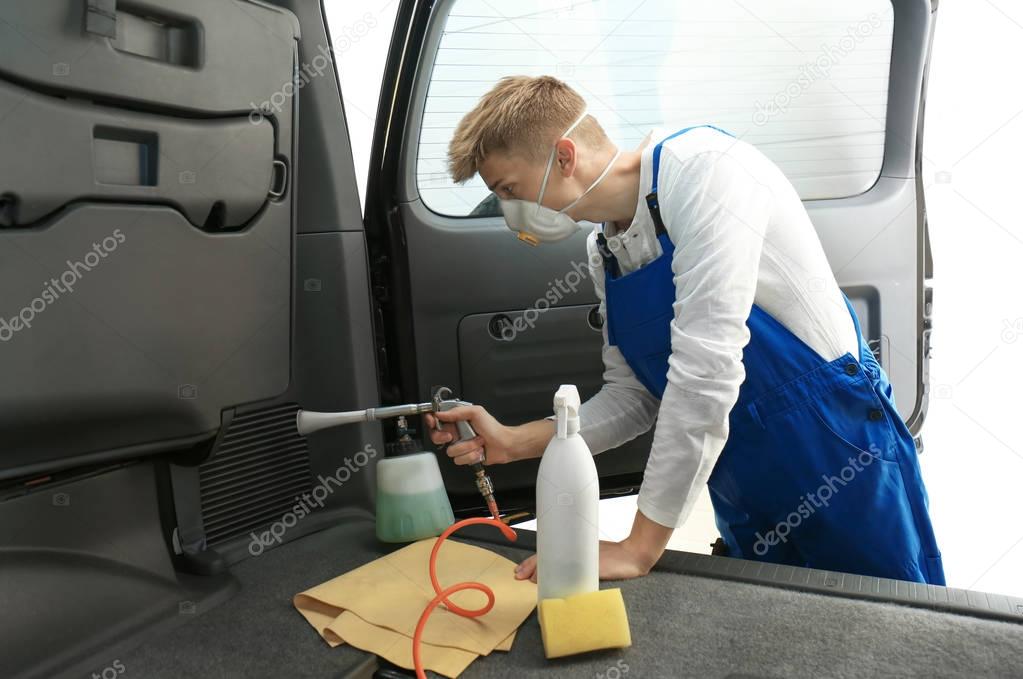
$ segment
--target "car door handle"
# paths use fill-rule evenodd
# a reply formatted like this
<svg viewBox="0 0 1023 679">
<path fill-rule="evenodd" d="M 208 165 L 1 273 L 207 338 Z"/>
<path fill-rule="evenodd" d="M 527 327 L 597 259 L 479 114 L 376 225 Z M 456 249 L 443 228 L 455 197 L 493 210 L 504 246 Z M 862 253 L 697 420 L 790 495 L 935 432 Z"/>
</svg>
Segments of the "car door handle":
<svg viewBox="0 0 1023 679">
<path fill-rule="evenodd" d="M 515 335 L 513 322 L 507 314 L 500 313 L 492 316 L 488 323 L 488 331 L 492 338 L 499 341 L 511 341 Z"/>
</svg>

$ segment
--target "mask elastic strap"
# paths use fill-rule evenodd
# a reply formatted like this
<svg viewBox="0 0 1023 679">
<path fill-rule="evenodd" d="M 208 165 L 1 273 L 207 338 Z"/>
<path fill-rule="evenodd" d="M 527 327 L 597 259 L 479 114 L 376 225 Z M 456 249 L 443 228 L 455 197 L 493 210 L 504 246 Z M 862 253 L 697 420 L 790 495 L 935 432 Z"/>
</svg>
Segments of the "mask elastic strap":
<svg viewBox="0 0 1023 679">
<path fill-rule="evenodd" d="M 554 158 L 557 150 L 555 141 L 555 145 L 551 150 L 536 204 L 540 206 L 542 201 L 553 165 Z M 582 113 L 558 139 L 558 141 L 563 138 L 567 137 L 583 120 L 588 115 L 588 111 L 585 107 Z"/>
<path fill-rule="evenodd" d="M 563 208 L 559 212 L 563 213 L 573 207 L 578 203 L 600 183 L 610 171 L 621 153 L 621 149 L 617 149 L 615 154 L 598 177 L 594 181 L 579 197 Z"/>
</svg>

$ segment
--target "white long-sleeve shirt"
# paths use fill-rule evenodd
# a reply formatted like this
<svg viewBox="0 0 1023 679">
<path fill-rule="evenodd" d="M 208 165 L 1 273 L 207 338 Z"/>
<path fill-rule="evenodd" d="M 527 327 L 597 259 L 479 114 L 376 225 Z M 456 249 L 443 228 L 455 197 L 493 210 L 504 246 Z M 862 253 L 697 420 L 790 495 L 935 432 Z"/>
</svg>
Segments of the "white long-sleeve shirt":
<svg viewBox="0 0 1023 679">
<path fill-rule="evenodd" d="M 778 167 L 751 145 L 709 128 L 696 128 L 665 143 L 660 156 L 658 195 L 662 220 L 675 247 L 672 263 L 676 293 L 665 391 L 660 402 L 638 380 L 618 348 L 608 344 L 606 323 L 603 333 L 604 387 L 580 408 L 581 435 L 595 454 L 627 442 L 656 425 L 653 443 L 638 499 L 638 509 L 655 522 L 673 528 L 683 524 L 728 438 L 728 417 L 745 376 L 741 354 L 750 337 L 746 322 L 754 301 L 829 362 L 848 352 L 858 357 L 858 341 L 854 326 L 814 228 L 797 193 Z M 634 220 L 624 232 L 615 233 L 610 223 L 604 233 L 624 275 L 652 261 L 662 253 L 644 197 L 651 187 L 653 146 L 674 130 L 654 130 L 645 143 L 641 164 L 640 194 Z M 591 276 L 604 313 L 604 273 L 596 246 L 596 229 L 587 240 Z"/>
</svg>

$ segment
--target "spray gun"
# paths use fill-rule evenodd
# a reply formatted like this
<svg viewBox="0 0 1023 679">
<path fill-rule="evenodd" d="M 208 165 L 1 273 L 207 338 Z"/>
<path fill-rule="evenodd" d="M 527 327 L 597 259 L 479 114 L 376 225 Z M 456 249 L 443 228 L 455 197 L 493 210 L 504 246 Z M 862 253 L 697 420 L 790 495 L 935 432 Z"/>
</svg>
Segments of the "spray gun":
<svg viewBox="0 0 1023 679">
<path fill-rule="evenodd" d="M 435 390 L 431 402 L 371 408 L 364 410 L 337 412 L 318 412 L 299 410 L 296 419 L 298 433 L 305 436 L 318 430 L 346 424 L 381 420 L 396 417 L 404 417 L 427 413 L 435 413 L 447 411 L 460 406 L 467 406 L 473 404 L 453 398 L 453 391 L 447 387 L 440 387 Z M 475 475 L 475 484 L 494 519 L 499 519 L 499 511 L 494 495 L 493 486 L 482 461 L 469 465 Z M 459 441 L 473 439 L 477 434 L 467 421 L 458 421 L 456 425 Z M 435 418 L 436 430 L 442 430 L 443 426 L 439 419 Z"/>
</svg>

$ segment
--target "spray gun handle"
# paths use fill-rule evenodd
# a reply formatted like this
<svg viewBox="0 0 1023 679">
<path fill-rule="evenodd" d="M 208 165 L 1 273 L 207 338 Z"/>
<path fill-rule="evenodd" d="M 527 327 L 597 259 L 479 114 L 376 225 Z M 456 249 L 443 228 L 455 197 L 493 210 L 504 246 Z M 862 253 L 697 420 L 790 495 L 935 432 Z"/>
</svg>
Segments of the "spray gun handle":
<svg viewBox="0 0 1023 679">
<path fill-rule="evenodd" d="M 469 440 L 476 437 L 478 435 L 468 421 L 460 421 L 456 424 L 460 435 L 460 440 Z"/>
<path fill-rule="evenodd" d="M 480 460 L 471 464 L 470 468 L 474 474 L 477 489 L 486 502 L 488 510 L 496 520 L 500 514 L 494 495 L 493 484 L 484 466 L 485 458 L 481 456 Z M 474 405 L 468 402 L 446 397 L 452 396 L 452 391 L 447 387 L 437 387 L 434 392 L 432 400 L 432 408 L 435 414 L 453 409 L 457 407 Z M 468 421 L 461 420 L 456 422 L 456 426 L 459 436 L 459 441 L 470 440 L 478 435 Z M 443 430 L 443 425 L 435 415 L 435 426 L 437 430 Z"/>
<path fill-rule="evenodd" d="M 454 399 L 449 399 L 435 401 L 435 411 L 438 412 L 448 411 L 456 407 L 474 405 L 470 403 Z M 477 434 L 468 421 L 461 420 L 455 423 L 459 434 L 459 441 L 468 440 L 474 438 Z M 435 428 L 439 431 L 443 429 L 443 425 L 440 420 L 435 418 Z"/>
</svg>

